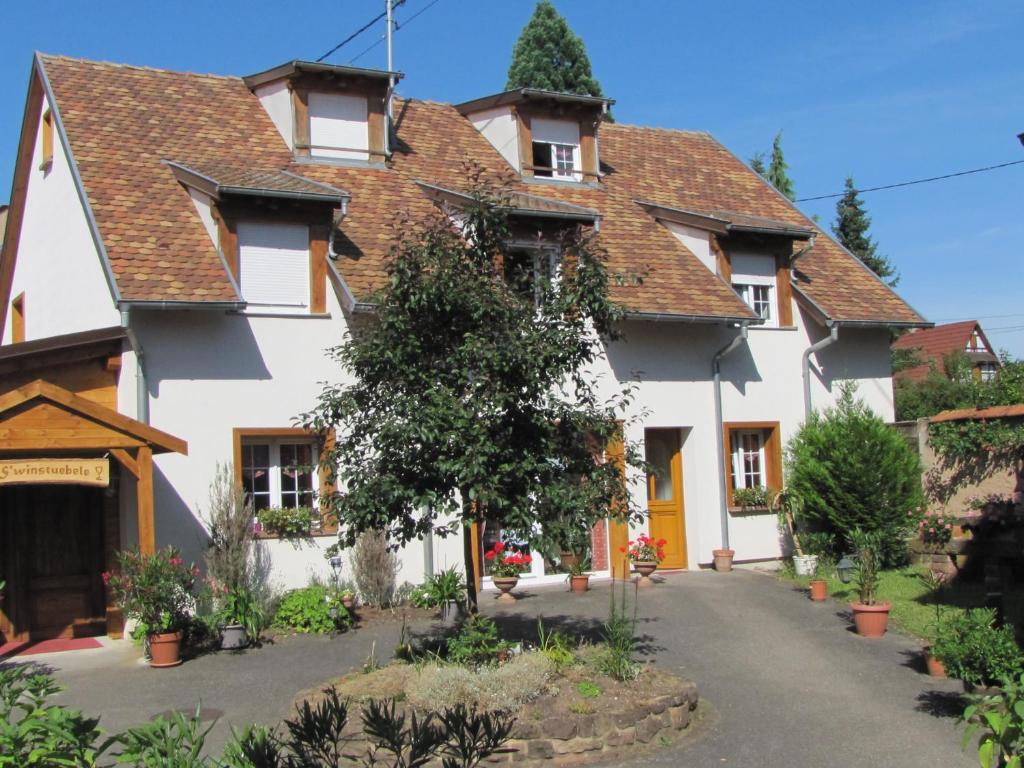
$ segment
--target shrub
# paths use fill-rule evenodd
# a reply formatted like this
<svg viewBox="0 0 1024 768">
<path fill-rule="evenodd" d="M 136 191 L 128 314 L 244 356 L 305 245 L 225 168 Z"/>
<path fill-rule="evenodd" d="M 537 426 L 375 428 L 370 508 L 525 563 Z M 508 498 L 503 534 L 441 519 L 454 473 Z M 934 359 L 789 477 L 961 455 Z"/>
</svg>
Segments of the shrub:
<svg viewBox="0 0 1024 768">
<path fill-rule="evenodd" d="M 200 718 L 200 709 L 197 705 L 194 716 L 186 717 L 181 712 L 173 712 L 169 719 L 160 715 L 148 723 L 136 727 L 114 737 L 113 742 L 121 747 L 116 762 L 137 766 L 164 766 L 176 768 L 207 768 L 211 764 L 202 754 L 207 736 L 215 723 L 211 722 L 205 728 Z"/>
<path fill-rule="evenodd" d="M 218 464 L 210 488 L 209 508 L 203 519 L 208 531 L 209 543 L 206 553 L 207 577 L 215 585 L 231 592 L 252 586 L 251 558 L 252 544 L 254 539 L 253 522 L 254 515 L 251 502 L 245 498 L 244 490 L 235 482 L 230 464 L 226 465 Z"/>
<path fill-rule="evenodd" d="M 331 594 L 325 586 L 313 585 L 308 587 L 287 592 L 282 598 L 274 616 L 273 625 L 278 628 L 289 629 L 302 633 L 326 633 L 345 628 L 351 621 L 351 615 L 336 595 Z"/>
<path fill-rule="evenodd" d="M 598 660 L 598 667 L 601 672 L 619 681 L 626 682 L 634 680 L 639 676 L 640 666 L 633 659 L 636 643 L 635 635 L 636 623 L 636 602 L 634 597 L 634 610 L 632 616 L 628 614 L 626 595 L 626 586 L 623 582 L 620 601 L 616 603 L 614 589 L 611 592 L 609 617 L 605 623 L 602 634 L 606 645 Z"/>
<path fill-rule="evenodd" d="M 1024 660 L 1010 626 L 995 627 L 995 610 L 979 608 L 946 618 L 938 627 L 932 653 L 944 664 L 949 675 L 975 685 L 993 685 L 1019 674 L 1024 666 Z"/>
<path fill-rule="evenodd" d="M 998 695 L 967 697 L 969 703 L 960 719 L 966 726 L 963 741 L 965 747 L 977 735 L 977 754 L 981 767 L 988 768 L 993 765 L 1020 768 L 1024 750 L 1024 674 L 1018 679 L 1008 679 Z"/>
<path fill-rule="evenodd" d="M 563 633 L 557 630 L 546 633 L 544 627 L 542 618 L 538 617 L 538 651 L 544 655 L 559 669 L 575 664 L 576 658 L 573 652 L 569 638 Z"/>
<path fill-rule="evenodd" d="M 362 534 L 355 544 L 351 558 L 353 573 L 361 600 L 368 605 L 383 607 L 391 604 L 394 596 L 398 566 L 397 556 L 389 549 L 385 533 L 377 531 L 367 531 Z"/>
<path fill-rule="evenodd" d="M 117 568 L 116 573 L 104 573 L 103 577 L 109 588 L 112 598 L 122 609 L 126 617 L 138 620 L 150 633 L 173 632 L 187 628 L 194 603 L 194 591 L 199 571 L 194 565 L 184 563 L 176 549 L 169 547 L 150 555 L 142 555 L 136 550 L 119 551 L 116 556 Z"/>
<path fill-rule="evenodd" d="M 499 639 L 497 626 L 492 619 L 477 615 L 472 615 L 460 625 L 457 633 L 446 640 L 446 656 L 448 661 L 458 664 L 475 666 L 494 663 L 498 660 L 498 653 L 508 648 L 508 644 Z"/>
<path fill-rule="evenodd" d="M 880 556 L 884 566 L 901 563 L 906 557 L 906 541 L 911 530 L 916 527 L 923 500 L 919 457 L 906 441 L 863 403 L 854 399 L 855 387 L 847 384 L 842 386 L 837 404 L 821 413 L 814 413 L 791 440 L 788 447 L 788 487 L 803 500 L 801 514 L 832 531 L 848 543 L 853 529 L 882 534 Z"/>
<path fill-rule="evenodd" d="M 880 532 L 865 532 L 856 529 L 849 534 L 857 555 L 855 581 L 858 592 L 859 602 L 863 605 L 869 606 L 875 604 L 879 580 L 878 574 L 880 559 L 879 553 L 881 541 Z"/>
<path fill-rule="evenodd" d="M 232 592 L 228 592 L 222 596 L 222 609 L 217 616 L 222 624 L 235 624 L 240 625 L 244 628 L 249 639 L 254 643 L 259 643 L 261 634 L 267 625 L 266 614 L 256 596 L 251 590 L 245 587 L 241 587 Z"/>
<path fill-rule="evenodd" d="M 432 664 L 425 665 L 417 676 L 411 679 L 406 689 L 407 702 L 417 708 L 428 710 L 441 709 L 463 703 L 483 711 L 513 712 L 540 696 L 555 673 L 555 665 L 542 654 L 533 652 L 518 654 L 505 664 L 472 669 L 460 666 Z"/>
</svg>

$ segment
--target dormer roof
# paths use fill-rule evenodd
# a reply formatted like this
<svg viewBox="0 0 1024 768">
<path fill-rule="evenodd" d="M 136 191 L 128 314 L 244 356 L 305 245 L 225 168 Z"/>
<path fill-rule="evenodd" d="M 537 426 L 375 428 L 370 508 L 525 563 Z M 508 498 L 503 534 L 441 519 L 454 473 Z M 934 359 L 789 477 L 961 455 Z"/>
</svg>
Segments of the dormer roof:
<svg viewBox="0 0 1024 768">
<path fill-rule="evenodd" d="M 217 201 L 224 195 L 236 195 L 303 200 L 313 202 L 332 203 L 343 208 L 351 197 L 349 193 L 336 187 L 309 179 L 287 170 L 268 168 L 243 167 L 214 161 L 191 162 L 186 164 L 167 159 L 166 164 L 179 182 L 206 194 Z"/>
<path fill-rule="evenodd" d="M 497 107 L 530 103 L 546 103 L 573 106 L 586 109 L 598 109 L 603 112 L 616 102 L 612 99 L 578 94 L 564 93 L 531 88 L 519 88 L 457 104 L 455 107 L 461 114 L 466 115 Z"/>
<path fill-rule="evenodd" d="M 656 218 L 697 228 L 718 234 L 749 234 L 774 235 L 797 240 L 808 240 L 816 236 L 817 232 L 810 227 L 796 226 L 791 223 L 772 218 L 723 210 L 703 211 L 672 207 L 642 200 L 635 200 L 638 204 Z"/>
<path fill-rule="evenodd" d="M 537 218 L 553 218 L 586 223 L 594 223 L 600 219 L 600 213 L 596 210 L 525 192 L 509 191 L 505 196 L 503 208 L 509 215 Z M 471 194 L 457 190 L 449 189 L 422 181 L 415 182 L 431 197 L 459 207 L 471 202 L 473 198 Z"/>
<path fill-rule="evenodd" d="M 301 60 L 292 60 L 276 67 L 251 75 L 242 78 L 245 85 L 251 90 L 267 83 L 282 79 L 290 79 L 301 74 L 321 74 L 349 79 L 364 79 L 373 81 L 396 82 L 404 77 L 402 72 L 337 65 L 320 62 L 313 62 Z"/>
</svg>

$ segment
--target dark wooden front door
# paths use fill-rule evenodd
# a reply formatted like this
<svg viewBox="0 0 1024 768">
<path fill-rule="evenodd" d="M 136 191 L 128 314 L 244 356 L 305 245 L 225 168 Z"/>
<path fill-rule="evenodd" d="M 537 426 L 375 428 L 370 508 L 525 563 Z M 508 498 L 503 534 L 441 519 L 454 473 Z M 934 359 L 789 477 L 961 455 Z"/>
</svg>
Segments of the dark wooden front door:
<svg viewBox="0 0 1024 768">
<path fill-rule="evenodd" d="M 0 488 L 0 578 L 8 581 L 5 602 L 1 605 L 0 628 L 12 640 L 34 640 L 102 634 L 106 631 L 104 589 L 102 578 L 104 567 L 104 489 L 80 486 L 32 485 Z"/>
</svg>

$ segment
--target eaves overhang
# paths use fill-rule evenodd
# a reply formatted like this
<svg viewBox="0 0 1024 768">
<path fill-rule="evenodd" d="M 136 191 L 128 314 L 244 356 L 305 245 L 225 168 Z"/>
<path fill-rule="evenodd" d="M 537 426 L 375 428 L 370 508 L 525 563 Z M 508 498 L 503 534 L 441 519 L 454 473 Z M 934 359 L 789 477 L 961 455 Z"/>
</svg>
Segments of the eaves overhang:
<svg viewBox="0 0 1024 768">
<path fill-rule="evenodd" d="M 321 62 L 313 62 L 302 60 L 292 60 L 276 67 L 241 78 L 245 85 L 252 90 L 264 84 L 285 78 L 290 78 L 303 73 L 334 75 L 338 77 L 353 78 L 363 78 L 388 82 L 396 82 L 404 77 L 403 72 L 329 64 Z"/>
<path fill-rule="evenodd" d="M 595 109 L 605 112 L 616 100 L 603 97 L 558 92 L 532 88 L 519 88 L 483 97 L 455 105 L 455 109 L 464 115 L 472 114 L 485 110 L 510 105 L 516 105 L 531 101 L 538 102 L 552 102 L 572 106 Z"/>
</svg>

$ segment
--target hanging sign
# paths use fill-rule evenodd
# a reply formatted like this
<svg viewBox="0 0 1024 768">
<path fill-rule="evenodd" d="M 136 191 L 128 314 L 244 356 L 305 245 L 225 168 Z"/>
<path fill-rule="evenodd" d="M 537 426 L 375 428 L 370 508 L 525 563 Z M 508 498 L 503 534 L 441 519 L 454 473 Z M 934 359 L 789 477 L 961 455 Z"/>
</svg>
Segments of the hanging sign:
<svg viewBox="0 0 1024 768">
<path fill-rule="evenodd" d="M 27 484 L 73 484 L 105 487 L 109 485 L 109 459 L 88 459 L 70 458 L 68 459 L 0 459 L 0 485 Z"/>
</svg>

